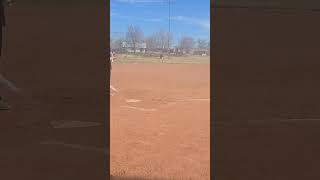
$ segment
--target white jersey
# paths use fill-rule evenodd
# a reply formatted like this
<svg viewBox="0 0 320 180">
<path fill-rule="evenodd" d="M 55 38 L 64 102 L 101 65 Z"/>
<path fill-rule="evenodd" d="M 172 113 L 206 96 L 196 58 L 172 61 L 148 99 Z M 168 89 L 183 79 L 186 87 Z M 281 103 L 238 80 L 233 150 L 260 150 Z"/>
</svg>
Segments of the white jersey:
<svg viewBox="0 0 320 180">
<path fill-rule="evenodd" d="M 110 53 L 110 60 L 112 64 L 115 60 L 115 57 L 113 53 Z"/>
</svg>

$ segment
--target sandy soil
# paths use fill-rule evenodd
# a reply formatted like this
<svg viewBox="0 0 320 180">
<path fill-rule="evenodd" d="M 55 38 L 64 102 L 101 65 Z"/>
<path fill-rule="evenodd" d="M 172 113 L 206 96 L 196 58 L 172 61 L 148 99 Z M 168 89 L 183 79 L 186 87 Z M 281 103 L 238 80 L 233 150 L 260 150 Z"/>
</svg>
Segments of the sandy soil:
<svg viewBox="0 0 320 180">
<path fill-rule="evenodd" d="M 153 178 L 166 179 L 193 179 L 202 180 L 209 179 L 210 171 L 210 110 L 210 80 L 209 76 L 210 70 L 210 64 L 204 64 L 200 65 L 192 64 L 114 64 L 112 74 L 112 85 L 119 91 L 111 97 L 111 148 L 110 152 L 111 170 L 111 174 L 117 177 L 136 177 L 149 179 Z"/>
<path fill-rule="evenodd" d="M 216 9 L 215 14 L 215 31 L 214 35 L 216 43 L 214 54 L 213 74 L 216 99 L 215 108 L 213 115 L 215 126 L 211 129 L 215 137 L 213 145 L 215 149 L 214 163 L 216 179 L 223 180 L 246 180 L 257 179 L 261 180 L 308 179 L 319 179 L 320 175 L 318 168 L 319 156 L 320 116 L 319 75 L 320 58 L 319 49 L 320 37 L 318 33 L 320 29 L 318 22 L 320 18 L 320 12 L 250 9 Z"/>
</svg>

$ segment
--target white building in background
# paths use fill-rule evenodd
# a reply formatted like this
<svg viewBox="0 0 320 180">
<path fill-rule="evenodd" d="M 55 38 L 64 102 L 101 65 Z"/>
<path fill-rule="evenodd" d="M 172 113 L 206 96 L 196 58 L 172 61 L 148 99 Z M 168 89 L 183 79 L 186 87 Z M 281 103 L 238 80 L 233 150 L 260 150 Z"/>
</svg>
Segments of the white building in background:
<svg viewBox="0 0 320 180">
<path fill-rule="evenodd" d="M 133 53 L 134 52 L 134 48 L 132 44 L 128 43 L 125 41 L 123 42 L 122 43 L 122 48 L 124 51 Z M 141 43 L 137 43 L 136 46 L 136 50 L 135 52 L 145 53 L 146 51 L 147 46 L 145 42 Z"/>
<path fill-rule="evenodd" d="M 209 50 L 207 49 L 203 49 L 195 48 L 197 49 L 192 49 L 191 52 L 193 55 L 198 55 L 205 56 L 210 55 L 209 52 Z"/>
</svg>

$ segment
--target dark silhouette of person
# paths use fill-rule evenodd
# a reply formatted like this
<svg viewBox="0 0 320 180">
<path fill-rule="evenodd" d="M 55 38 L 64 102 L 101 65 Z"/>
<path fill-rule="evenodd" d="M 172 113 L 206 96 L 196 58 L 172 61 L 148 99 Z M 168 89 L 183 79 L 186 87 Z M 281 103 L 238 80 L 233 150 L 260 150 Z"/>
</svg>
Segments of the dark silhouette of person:
<svg viewBox="0 0 320 180">
<path fill-rule="evenodd" d="M 0 57 L 2 54 L 2 49 L 3 33 L 3 28 L 5 27 L 6 23 L 4 5 L 5 7 L 4 2 L 4 0 L 1 0 L 0 7 L 0 17 L 1 15 L 0 20 L 1 28 L 0 32 L 1 30 L 0 35 Z"/>
<path fill-rule="evenodd" d="M 1 15 L 0 20 L 1 29 L 0 32 L 1 30 L 0 35 L 0 57 L 2 54 L 2 47 L 3 41 L 2 43 L 3 37 L 3 29 L 6 25 L 5 10 L 5 6 L 10 6 L 12 5 L 12 1 L 10 0 L 0 0 L 1 1 L 0 6 L 0 17 Z"/>
<path fill-rule="evenodd" d="M 0 23 L 1 27 L 0 32 L 0 57 L 2 57 L 3 32 L 3 29 L 6 25 L 5 10 L 5 6 L 11 6 L 12 2 L 11 0 L 0 0 L 1 1 L 0 4 Z M 5 86 L 10 89 L 17 92 L 18 91 L 19 91 L 11 82 L 6 79 L 0 74 L 0 88 L 4 88 L 2 87 Z M 2 97 L 1 95 L 0 97 L 0 110 L 9 110 L 10 108 L 10 106 L 6 103 Z"/>
</svg>

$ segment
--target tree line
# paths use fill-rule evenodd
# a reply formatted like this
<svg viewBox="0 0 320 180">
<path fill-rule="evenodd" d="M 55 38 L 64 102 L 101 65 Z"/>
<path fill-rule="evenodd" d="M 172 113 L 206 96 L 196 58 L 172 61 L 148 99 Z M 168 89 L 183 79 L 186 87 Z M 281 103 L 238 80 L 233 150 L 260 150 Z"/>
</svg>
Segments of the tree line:
<svg viewBox="0 0 320 180">
<path fill-rule="evenodd" d="M 124 38 L 116 39 L 111 38 L 110 40 L 111 45 L 110 43 L 112 49 L 121 49 L 123 41 L 129 44 L 134 50 L 134 51 L 138 48 L 138 44 L 145 43 L 148 50 L 153 51 L 165 51 L 172 47 L 173 41 L 173 36 L 171 33 L 161 30 L 158 31 L 147 37 L 144 36 L 144 32 L 142 30 L 139 26 L 136 26 L 130 25 L 127 30 L 126 34 Z M 193 37 L 189 36 L 183 36 L 178 42 L 175 48 L 179 49 L 183 51 L 188 52 L 194 48 L 209 50 L 210 48 L 210 41 L 209 41 L 205 39 L 199 39 L 195 40 Z"/>
</svg>

